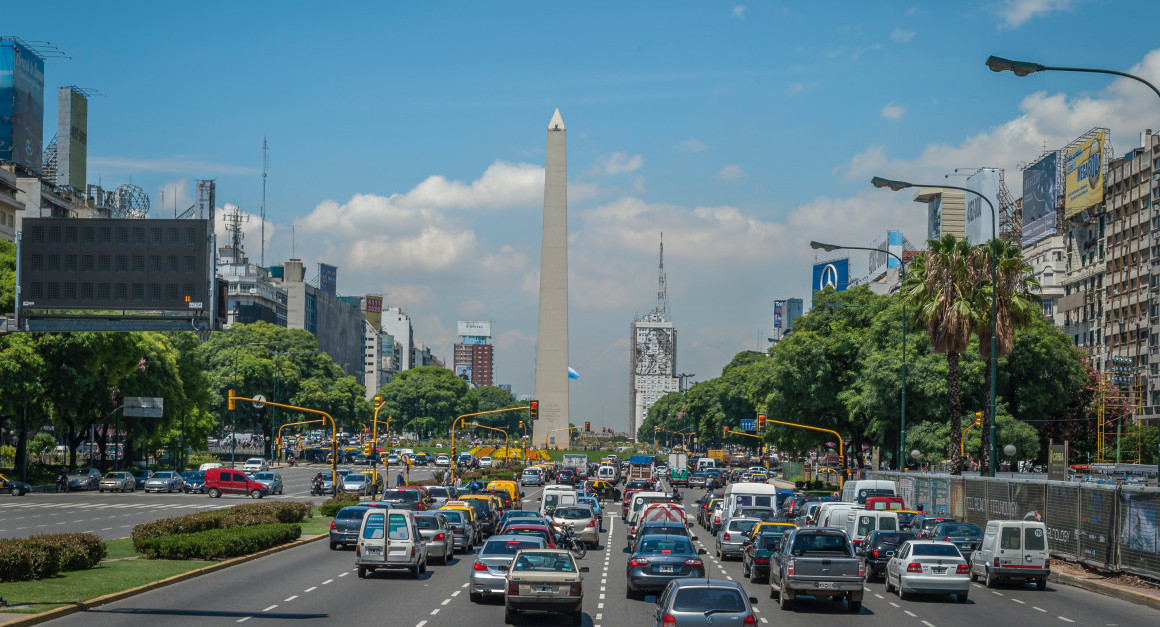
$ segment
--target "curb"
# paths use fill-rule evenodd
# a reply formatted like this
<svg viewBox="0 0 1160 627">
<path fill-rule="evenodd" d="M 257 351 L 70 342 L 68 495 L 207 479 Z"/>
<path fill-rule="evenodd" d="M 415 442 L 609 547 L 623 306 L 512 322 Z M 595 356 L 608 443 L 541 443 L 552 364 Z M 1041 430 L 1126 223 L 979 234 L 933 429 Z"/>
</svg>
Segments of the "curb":
<svg viewBox="0 0 1160 627">
<path fill-rule="evenodd" d="M 1110 584 L 1097 580 L 1087 579 L 1067 574 L 1053 572 L 1048 577 L 1049 581 L 1080 588 L 1095 593 L 1155 609 L 1160 610 L 1160 597 L 1143 593 L 1130 589 Z"/>
<path fill-rule="evenodd" d="M 294 548 L 329 537 L 329 534 L 319 534 L 249 555 L 232 558 L 160 580 L 125 590 L 112 593 L 99 597 L 41 613 L 21 616 L 5 622 L 0 621 L 0 627 L 20 627 L 35 625 L 110 603 L 118 601 L 149 591 L 189 580 L 199 576 L 257 559 L 269 555 Z"/>
</svg>

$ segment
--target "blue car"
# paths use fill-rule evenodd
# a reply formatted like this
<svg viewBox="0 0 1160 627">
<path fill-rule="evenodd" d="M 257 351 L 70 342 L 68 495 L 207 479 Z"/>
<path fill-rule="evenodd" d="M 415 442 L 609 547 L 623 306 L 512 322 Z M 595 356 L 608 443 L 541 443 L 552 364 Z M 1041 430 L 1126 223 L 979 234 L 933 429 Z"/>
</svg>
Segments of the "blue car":
<svg viewBox="0 0 1160 627">
<path fill-rule="evenodd" d="M 579 504 L 590 506 L 596 516 L 598 529 L 603 529 L 603 514 L 597 497 L 591 496 L 579 496 L 578 499 Z"/>
</svg>

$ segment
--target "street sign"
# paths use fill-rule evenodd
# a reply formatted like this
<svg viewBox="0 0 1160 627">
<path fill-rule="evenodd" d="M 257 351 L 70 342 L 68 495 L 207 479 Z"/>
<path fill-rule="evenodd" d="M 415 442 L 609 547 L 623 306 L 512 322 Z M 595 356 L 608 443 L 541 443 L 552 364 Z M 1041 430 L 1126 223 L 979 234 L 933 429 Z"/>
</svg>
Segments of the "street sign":
<svg viewBox="0 0 1160 627">
<path fill-rule="evenodd" d="M 159 397 L 124 397 L 124 416 L 129 417 L 152 418 L 161 418 L 164 413 L 164 405 L 163 398 Z"/>
<path fill-rule="evenodd" d="M 252 405 L 255 409 L 261 409 L 265 407 L 266 403 L 266 399 L 262 394 L 258 394 L 253 397 Z"/>
<path fill-rule="evenodd" d="M 742 419 L 740 422 L 740 430 L 745 431 L 756 431 L 756 419 Z"/>
</svg>

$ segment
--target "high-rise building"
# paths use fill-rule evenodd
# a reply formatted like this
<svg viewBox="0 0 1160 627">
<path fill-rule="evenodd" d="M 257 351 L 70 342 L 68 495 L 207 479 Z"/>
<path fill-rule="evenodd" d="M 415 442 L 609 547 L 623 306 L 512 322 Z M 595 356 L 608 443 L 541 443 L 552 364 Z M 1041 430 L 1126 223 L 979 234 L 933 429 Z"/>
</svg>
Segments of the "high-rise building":
<svg viewBox="0 0 1160 627">
<path fill-rule="evenodd" d="M 803 302 L 802 298 L 774 299 L 771 342 L 775 342 L 781 340 L 793 330 L 794 320 L 803 314 Z"/>
<path fill-rule="evenodd" d="M 225 307 L 226 317 L 225 326 L 230 326 L 236 323 L 246 324 L 263 321 L 283 328 L 287 327 L 287 292 L 272 280 L 268 269 L 252 264 L 242 250 L 236 250 L 231 246 L 219 248 L 216 269 L 218 279 L 227 283 L 225 290 Z"/>
<path fill-rule="evenodd" d="M 18 197 L 19 188 L 17 187 L 15 174 L 0 167 L 0 238 L 15 243 L 16 223 L 17 215 L 22 215 L 25 208 L 23 200 Z"/>
<path fill-rule="evenodd" d="M 491 337 L 491 323 L 487 321 L 458 321 L 459 340 L 454 346 L 453 368 L 456 375 L 476 386 L 494 386 L 493 355 L 493 346 L 487 342 Z"/>
<path fill-rule="evenodd" d="M 539 303 L 536 357 L 535 394 L 539 404 L 539 417 L 533 428 L 533 441 L 545 442 L 550 446 L 566 448 L 570 442 L 569 419 L 569 384 L 567 232 L 567 196 L 566 129 L 558 108 L 550 119 L 547 131 Z"/>
<path fill-rule="evenodd" d="M 914 201 L 927 204 L 928 226 L 927 239 L 938 239 L 944 234 L 952 234 L 961 239 L 966 235 L 966 204 L 964 196 L 964 192 L 939 188 L 920 188 L 915 191 Z"/>
<path fill-rule="evenodd" d="M 415 344 L 413 330 L 410 318 L 398 307 L 388 307 L 383 310 L 381 316 L 381 330 L 384 335 L 388 335 L 392 338 L 395 349 L 393 359 L 393 372 L 397 373 L 414 367 L 413 352 Z"/>
<path fill-rule="evenodd" d="M 663 239 L 660 245 L 660 257 L 656 306 L 653 310 L 635 319 L 630 326 L 630 339 L 629 432 L 635 440 L 639 437 L 638 431 L 652 406 L 662 397 L 669 393 L 680 391 L 680 381 L 677 377 L 676 366 L 677 331 L 668 318 L 667 293 L 667 282 L 663 265 Z"/>
<path fill-rule="evenodd" d="M 280 280 L 279 286 L 287 292 L 287 327 L 293 329 L 303 329 L 314 335 L 318 341 L 319 349 L 329 355 L 335 363 L 340 366 L 347 375 L 356 377 L 360 383 L 364 383 L 365 370 L 364 347 L 365 338 L 364 317 L 358 306 L 349 303 L 319 286 L 306 281 L 304 265 L 300 259 L 290 259 L 285 264 L 272 268 L 273 277 Z"/>
</svg>

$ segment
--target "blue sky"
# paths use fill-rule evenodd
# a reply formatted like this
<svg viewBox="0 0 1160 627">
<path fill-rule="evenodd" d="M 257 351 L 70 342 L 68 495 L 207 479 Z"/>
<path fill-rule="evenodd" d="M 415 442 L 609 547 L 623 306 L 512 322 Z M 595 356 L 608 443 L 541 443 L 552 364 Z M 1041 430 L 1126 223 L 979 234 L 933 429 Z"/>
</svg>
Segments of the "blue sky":
<svg viewBox="0 0 1160 627">
<path fill-rule="evenodd" d="M 382 293 L 414 317 L 417 338 L 449 360 L 457 319 L 492 319 L 497 337 L 497 377 L 522 393 L 532 392 L 545 128 L 555 106 L 568 127 L 572 362 L 583 378 L 573 383 L 572 420 L 620 427 L 627 423 L 627 331 L 633 315 L 654 305 L 657 241 L 664 230 L 671 310 L 679 331 L 678 369 L 703 379 L 716 375 L 734 352 L 765 347 L 772 298 L 809 297 L 810 238 L 865 246 L 892 227 L 919 243 L 925 234 L 922 209 L 907 196 L 868 188 L 870 175 L 935 181 L 957 168 L 1004 167 L 1011 191 L 1020 194 L 1020 165 L 1098 125 L 1110 127 L 1117 155 L 1134 146 L 1143 127 L 1160 127 L 1159 103 L 1143 88 L 1105 77 L 1058 73 L 1019 78 L 985 69 L 987 55 L 1136 71 L 1160 80 L 1153 2 L 996 0 L 980 2 L 558 3 L 279 3 L 27 2 L 6 7 L 6 33 L 59 46 L 72 60 L 50 59 L 46 65 L 46 136 L 55 126 L 55 88 L 66 84 L 100 89 L 89 110 L 89 178 L 110 187 L 131 180 L 148 190 L 159 216 L 189 207 L 193 179 L 216 177 L 218 205 L 233 204 L 255 215 L 261 202 L 261 139 L 270 138 L 266 263 L 290 257 L 292 223 L 295 253 L 312 268 L 320 261 L 339 265 L 340 293 Z M 256 217 L 246 247 L 257 258 Z M 854 275 L 865 274 L 865 258 L 854 257 Z"/>
</svg>

